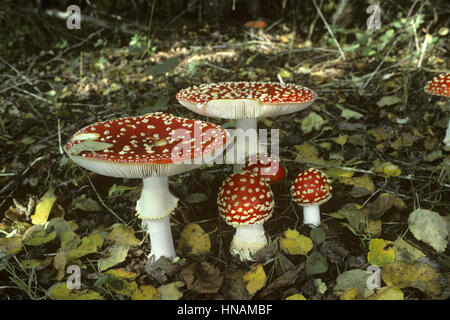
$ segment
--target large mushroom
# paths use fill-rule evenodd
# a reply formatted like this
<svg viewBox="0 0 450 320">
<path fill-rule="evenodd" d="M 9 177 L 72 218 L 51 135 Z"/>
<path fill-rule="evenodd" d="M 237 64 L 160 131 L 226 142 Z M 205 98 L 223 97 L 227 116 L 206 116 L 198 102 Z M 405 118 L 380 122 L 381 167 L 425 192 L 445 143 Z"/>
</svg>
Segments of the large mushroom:
<svg viewBox="0 0 450 320">
<path fill-rule="evenodd" d="M 303 171 L 298 174 L 291 187 L 291 194 L 294 201 L 299 205 L 303 207 L 303 223 L 312 227 L 317 227 L 320 223 L 320 211 L 319 206 L 329 200 L 332 196 L 331 192 L 332 188 L 331 185 L 326 176 L 322 171 L 314 168 L 310 168 Z"/>
<path fill-rule="evenodd" d="M 176 97 L 181 104 L 192 111 L 205 116 L 237 120 L 236 129 L 236 141 L 235 146 L 236 154 L 234 159 L 237 164 L 245 165 L 246 157 L 257 154 L 258 145 L 257 118 L 288 114 L 302 110 L 309 106 L 317 96 L 314 91 L 296 84 L 268 82 L 220 82 L 190 87 L 179 91 Z M 250 145 L 246 144 L 246 136 L 250 137 Z M 255 147 L 250 151 L 251 146 Z"/>
<path fill-rule="evenodd" d="M 267 244 L 267 240 L 263 225 L 264 222 L 271 217 L 274 207 L 274 197 L 269 185 L 258 175 L 249 171 L 244 171 L 229 176 L 223 182 L 218 195 L 217 202 L 220 214 L 226 223 L 236 228 L 236 232 L 231 243 L 230 250 L 233 255 L 237 255 L 242 260 L 252 260 L 253 255 Z"/>
<path fill-rule="evenodd" d="M 442 74 L 436 77 L 432 80 L 427 83 L 424 90 L 428 93 L 432 95 L 442 96 L 446 97 L 450 97 L 450 73 Z M 443 141 L 446 148 L 450 148 L 450 117 L 449 115 L 448 123 L 445 136 Z"/>
<path fill-rule="evenodd" d="M 142 220 L 143 228 L 150 234 L 151 248 L 151 254 L 156 260 L 163 256 L 170 258 L 176 257 L 170 226 L 170 215 L 177 206 L 178 198 L 170 193 L 168 185 L 168 177 L 197 168 L 204 165 L 206 158 L 210 161 L 221 154 L 229 138 L 229 134 L 221 127 L 207 122 L 187 119 L 159 112 L 136 117 L 127 117 L 94 123 L 80 130 L 74 134 L 64 148 L 71 159 L 82 167 L 102 175 L 125 178 L 138 178 L 143 179 L 143 188 L 141 196 L 136 205 L 137 214 Z"/>
</svg>

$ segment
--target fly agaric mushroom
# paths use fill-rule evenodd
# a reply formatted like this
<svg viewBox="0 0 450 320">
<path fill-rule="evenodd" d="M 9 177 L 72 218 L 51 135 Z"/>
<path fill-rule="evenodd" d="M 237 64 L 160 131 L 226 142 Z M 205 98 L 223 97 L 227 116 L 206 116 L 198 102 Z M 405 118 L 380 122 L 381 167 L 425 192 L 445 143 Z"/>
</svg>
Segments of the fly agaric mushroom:
<svg viewBox="0 0 450 320">
<path fill-rule="evenodd" d="M 229 176 L 223 182 L 218 195 L 217 202 L 220 214 L 226 223 L 236 228 L 236 232 L 231 243 L 230 250 L 233 255 L 237 255 L 242 260 L 252 260 L 253 255 L 267 244 L 267 240 L 264 230 L 263 223 L 271 217 L 274 207 L 274 197 L 269 185 L 256 174 L 249 171 L 244 171 Z"/>
<path fill-rule="evenodd" d="M 254 21 L 249 21 L 243 26 L 250 29 L 250 39 L 253 39 L 254 37 L 254 29 L 258 29 L 258 33 L 260 40 L 262 37 L 263 28 L 264 30 L 267 26 L 267 23 L 263 20 L 258 20 Z"/>
<path fill-rule="evenodd" d="M 425 92 L 426 92 L 432 95 L 450 97 L 450 73 L 442 74 L 436 77 L 432 80 L 428 82 L 425 88 Z M 450 116 L 449 118 L 445 137 L 443 141 L 446 147 L 450 147 Z"/>
<path fill-rule="evenodd" d="M 309 225 L 316 228 L 320 223 L 320 212 L 319 205 L 320 205 L 328 201 L 332 196 L 331 192 L 332 188 L 330 183 L 325 174 L 319 170 L 314 168 L 310 168 L 301 172 L 294 181 L 291 188 L 291 193 L 294 201 L 299 205 L 303 207 L 303 222 L 305 225 Z"/>
<path fill-rule="evenodd" d="M 271 184 L 276 183 L 284 179 L 286 175 L 286 170 L 279 160 L 275 158 L 264 155 L 260 155 L 257 157 L 252 157 L 242 170 L 244 171 L 247 170 L 261 176 L 267 183 Z"/>
<path fill-rule="evenodd" d="M 296 84 L 268 82 L 218 82 L 220 83 L 203 84 L 183 89 L 177 93 L 176 97 L 181 104 L 190 110 L 204 116 L 228 119 L 237 119 L 236 130 L 237 141 L 235 145 L 235 149 L 237 154 L 236 163 L 241 164 L 245 164 L 246 157 L 252 155 L 246 144 L 246 136 L 241 134 L 238 130 L 250 131 L 250 137 L 253 136 L 257 140 L 257 118 L 274 116 L 288 114 L 302 110 L 308 107 L 318 95 L 311 90 Z M 256 145 L 258 145 L 257 141 L 250 141 Z"/>
<path fill-rule="evenodd" d="M 108 176 L 126 178 L 143 178 L 143 188 L 141 196 L 136 205 L 137 214 L 142 220 L 143 228 L 149 233 L 150 237 L 152 252 L 156 260 L 163 256 L 170 258 L 176 257 L 170 226 L 170 215 L 177 206 L 178 199 L 170 193 L 168 186 L 168 177 L 200 167 L 206 157 L 218 156 L 221 152 L 230 136 L 222 127 L 206 122 L 181 118 L 159 112 L 136 117 L 127 117 L 95 123 L 80 130 L 74 134 L 64 148 L 71 159 L 79 165 L 96 173 Z"/>
</svg>

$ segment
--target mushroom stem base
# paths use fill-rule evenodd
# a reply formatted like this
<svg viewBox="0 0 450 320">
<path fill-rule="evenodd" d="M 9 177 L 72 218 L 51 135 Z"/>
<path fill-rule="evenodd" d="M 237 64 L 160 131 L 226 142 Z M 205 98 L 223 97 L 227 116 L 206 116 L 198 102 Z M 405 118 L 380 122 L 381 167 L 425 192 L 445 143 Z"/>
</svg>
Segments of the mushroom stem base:
<svg viewBox="0 0 450 320">
<path fill-rule="evenodd" d="M 303 223 L 311 227 L 318 227 L 320 224 L 320 212 L 319 205 L 314 205 L 312 206 L 304 206 L 303 209 Z"/>
<path fill-rule="evenodd" d="M 264 229 L 263 224 L 251 224 L 253 225 L 240 226 L 236 227 L 236 232 L 231 243 L 230 251 L 233 255 L 237 255 L 241 261 L 247 260 L 251 261 L 253 260 L 252 256 L 261 249 L 265 247 L 268 242 L 265 233 Z"/>
<path fill-rule="evenodd" d="M 161 256 L 172 258 L 176 257 L 170 226 L 170 213 L 177 207 L 178 198 L 172 195 L 169 190 L 167 177 L 150 177 L 143 179 L 143 188 L 141 196 L 136 205 L 137 214 L 143 221 L 143 228 L 149 233 L 151 242 L 152 254 L 157 259 Z"/>
</svg>

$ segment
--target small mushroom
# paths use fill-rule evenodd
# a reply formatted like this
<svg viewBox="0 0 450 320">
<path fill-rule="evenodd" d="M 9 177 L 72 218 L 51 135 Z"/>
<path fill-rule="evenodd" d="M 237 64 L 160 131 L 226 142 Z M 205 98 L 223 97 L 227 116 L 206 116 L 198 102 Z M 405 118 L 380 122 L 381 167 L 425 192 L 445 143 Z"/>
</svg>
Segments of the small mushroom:
<svg viewBox="0 0 450 320">
<path fill-rule="evenodd" d="M 442 74 L 436 77 L 432 80 L 428 82 L 424 89 L 426 93 L 439 96 L 450 97 L 450 73 Z M 443 142 L 446 148 L 450 148 L 450 116 L 449 118 L 445 136 Z"/>
<path fill-rule="evenodd" d="M 305 170 L 298 174 L 291 187 L 291 194 L 294 201 L 299 205 L 303 207 L 303 223 L 312 227 L 316 227 L 320 225 L 320 211 L 319 206 L 329 200 L 332 196 L 331 192 L 332 187 L 326 175 L 318 169 L 312 168 Z"/>
<path fill-rule="evenodd" d="M 212 158 L 221 154 L 229 138 L 229 134 L 221 127 L 207 122 L 187 119 L 160 112 L 156 112 L 137 117 L 127 117 L 95 123 L 80 130 L 72 136 L 65 149 L 71 159 L 79 165 L 96 173 L 108 176 L 126 178 L 138 178 L 143 179 L 143 188 L 141 196 L 136 205 L 137 216 L 141 218 L 143 227 L 150 234 L 151 248 L 151 254 L 157 259 L 162 256 L 172 258 L 176 257 L 170 226 L 170 215 L 177 206 L 178 198 L 170 193 L 168 185 L 168 177 L 197 168 L 203 165 L 206 157 Z M 92 146 L 102 146 L 103 142 L 103 147 L 92 150 Z"/>
<path fill-rule="evenodd" d="M 236 228 L 236 232 L 231 243 L 230 250 L 233 255 L 237 255 L 242 260 L 253 260 L 252 257 L 255 253 L 267 245 L 267 240 L 263 225 L 264 222 L 271 217 L 274 207 L 274 197 L 269 185 L 256 174 L 249 171 L 243 171 L 243 172 L 231 175 L 224 180 L 220 189 L 217 200 L 220 215 L 224 219 L 226 223 Z"/>
</svg>

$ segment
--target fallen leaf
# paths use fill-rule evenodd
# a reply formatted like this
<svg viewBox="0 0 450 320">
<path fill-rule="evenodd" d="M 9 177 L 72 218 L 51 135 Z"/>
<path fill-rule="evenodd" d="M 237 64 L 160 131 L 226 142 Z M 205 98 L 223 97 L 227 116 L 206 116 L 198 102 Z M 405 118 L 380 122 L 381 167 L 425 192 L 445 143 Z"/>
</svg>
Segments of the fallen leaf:
<svg viewBox="0 0 450 320">
<path fill-rule="evenodd" d="M 36 225 L 31 227 L 24 233 L 24 234 L 22 238 L 24 244 L 31 246 L 39 246 L 49 242 L 55 239 L 57 235 L 56 231 L 49 232 L 48 234 L 43 225 Z"/>
<path fill-rule="evenodd" d="M 416 263 L 412 265 L 399 261 L 387 265 L 382 269 L 381 274 L 382 280 L 389 286 L 395 286 L 399 288 L 412 287 L 417 288 L 429 296 L 437 296 L 441 291 L 441 277 L 439 273 L 428 264 L 420 263 Z"/>
<path fill-rule="evenodd" d="M 380 220 L 368 220 L 367 225 L 364 226 L 364 233 L 370 236 L 371 237 L 376 237 L 380 235 L 382 230 L 382 221 Z"/>
<path fill-rule="evenodd" d="M 347 296 L 352 296 L 355 294 L 354 298 L 364 299 L 374 293 L 373 289 L 369 289 L 367 286 L 367 278 L 373 273 L 369 273 L 366 271 L 358 269 L 354 269 L 343 272 L 336 279 L 336 284 L 333 289 L 335 294 L 339 296 L 347 291 Z"/>
<path fill-rule="evenodd" d="M 106 251 L 107 258 L 100 258 L 98 261 L 98 270 L 101 272 L 110 268 L 126 260 L 128 249 L 129 248 L 118 245 L 117 245 L 109 247 Z"/>
<path fill-rule="evenodd" d="M 285 300 L 307 300 L 303 295 L 298 293 L 299 294 L 296 294 L 286 297 Z"/>
<path fill-rule="evenodd" d="M 131 300 L 160 300 L 161 294 L 156 288 L 151 285 L 141 285 L 138 290 L 134 291 L 131 296 Z"/>
<path fill-rule="evenodd" d="M 380 163 L 377 159 L 375 162 L 375 166 L 372 170 L 373 173 L 382 176 L 386 178 L 399 176 L 401 174 L 401 170 L 398 166 L 393 164 L 390 162 Z"/>
<path fill-rule="evenodd" d="M 161 296 L 160 297 L 161 300 L 180 300 L 183 295 L 183 293 L 178 289 L 185 285 L 184 282 L 180 281 L 177 281 L 158 287 L 158 291 L 159 291 Z"/>
<path fill-rule="evenodd" d="M 395 254 L 394 249 L 393 242 L 382 239 L 371 239 L 369 243 L 368 262 L 373 265 L 383 267 L 387 264 L 392 263 L 395 259 Z"/>
<path fill-rule="evenodd" d="M 377 103 L 378 108 L 379 107 L 382 107 L 394 105 L 402 101 L 401 99 L 395 96 L 384 96 L 384 97 L 380 99 Z"/>
<path fill-rule="evenodd" d="M 82 197 L 75 200 L 74 199 L 75 204 L 75 208 L 83 211 L 90 212 L 96 212 L 101 211 L 101 209 L 97 202 L 90 198 Z"/>
<path fill-rule="evenodd" d="M 314 130 L 319 130 L 323 127 L 324 121 L 322 117 L 313 111 L 311 111 L 301 122 L 301 129 L 303 133 L 303 134 L 307 134 Z"/>
<path fill-rule="evenodd" d="M 437 213 L 433 211 L 419 208 L 414 211 L 410 214 L 408 219 L 409 229 L 416 239 L 422 241 L 426 243 L 435 249 L 439 253 L 443 253 L 447 245 L 447 238 L 448 232 L 446 220 Z"/>
<path fill-rule="evenodd" d="M 313 248 L 313 243 L 311 239 L 306 236 L 299 234 L 298 230 L 287 229 L 284 233 L 283 238 L 280 239 L 279 243 L 282 250 L 287 253 L 293 255 L 307 255 L 309 251 Z"/>
<path fill-rule="evenodd" d="M 328 269 L 328 265 L 327 258 L 323 255 L 318 252 L 312 252 L 307 258 L 305 267 L 306 273 L 309 277 L 310 276 L 323 273 L 327 271 Z"/>
<path fill-rule="evenodd" d="M 394 287 L 386 286 L 377 290 L 376 293 L 368 297 L 367 296 L 367 300 L 404 300 L 404 296 L 403 292 L 399 289 Z"/>
<path fill-rule="evenodd" d="M 367 204 L 367 206 L 366 206 L 369 211 L 369 216 L 373 219 L 380 219 L 395 203 L 398 197 L 396 195 L 389 193 L 381 193 L 377 198 L 377 199 Z"/>
<path fill-rule="evenodd" d="M 184 227 L 181 233 L 180 238 L 178 249 L 182 252 L 186 254 L 195 256 L 204 255 L 209 253 L 211 248 L 211 242 L 209 236 L 199 225 L 194 223 L 190 223 Z"/>
<path fill-rule="evenodd" d="M 115 224 L 111 227 L 112 231 L 108 234 L 106 240 L 114 242 L 115 244 L 120 246 L 127 247 L 127 248 L 134 245 L 138 245 L 140 244 L 140 240 L 139 240 L 135 237 L 133 228 L 132 227 L 121 224 Z"/>
<path fill-rule="evenodd" d="M 31 216 L 32 223 L 36 225 L 40 225 L 45 223 L 46 222 L 48 218 L 52 208 L 56 200 L 56 196 L 54 195 L 53 190 L 51 187 L 43 196 L 40 200 L 35 209 L 35 213 Z"/>
<path fill-rule="evenodd" d="M 53 258 L 52 257 L 48 257 L 46 258 L 41 260 L 39 259 L 25 259 L 21 261 L 21 265 L 25 268 L 28 269 L 35 268 L 36 271 L 39 271 L 44 269 L 49 266 L 52 262 Z"/>
<path fill-rule="evenodd" d="M 266 279 L 266 275 L 263 267 L 262 264 L 256 264 L 258 265 L 253 265 L 249 271 L 243 275 L 242 279 L 245 284 L 246 282 L 246 288 L 249 294 L 252 295 L 256 293 L 256 292 L 264 287 Z"/>
<path fill-rule="evenodd" d="M 404 240 L 400 237 L 398 237 L 394 243 L 395 259 L 397 261 L 401 261 L 409 264 L 413 264 L 419 260 L 421 258 L 425 256 L 421 251 L 412 245 L 408 242 Z"/>
<path fill-rule="evenodd" d="M 22 248 L 22 236 L 18 235 L 8 238 L 0 238 L 0 250 L 2 251 L 6 254 L 14 254 L 20 252 Z"/>
<path fill-rule="evenodd" d="M 124 268 L 119 268 L 115 269 L 111 269 L 105 272 L 105 274 L 107 274 L 120 278 L 132 281 L 135 280 L 138 275 L 138 274 L 127 270 Z"/>
<path fill-rule="evenodd" d="M 72 260 L 77 259 L 86 255 L 98 252 L 99 248 L 103 245 L 104 240 L 102 236 L 98 233 L 94 233 L 82 238 L 81 240 L 81 244 L 76 248 L 72 250 L 70 250 L 67 254 L 67 260 Z"/>
<path fill-rule="evenodd" d="M 63 283 L 58 283 L 54 285 L 49 289 L 47 294 L 51 300 L 103 300 L 104 298 L 97 292 L 86 289 L 84 290 L 69 289 L 66 282 L 61 282 Z"/>
<path fill-rule="evenodd" d="M 319 244 L 320 244 L 324 242 L 326 238 L 326 234 L 324 230 L 321 228 L 315 228 L 311 230 L 310 234 L 310 238 L 312 239 L 314 243 Z"/>
<path fill-rule="evenodd" d="M 372 180 L 369 175 L 362 175 L 364 176 L 354 177 L 340 177 L 339 180 L 340 182 L 348 185 L 352 185 L 357 187 L 360 188 L 368 190 L 370 192 L 374 192 L 375 190 L 375 186 Z"/>
</svg>

